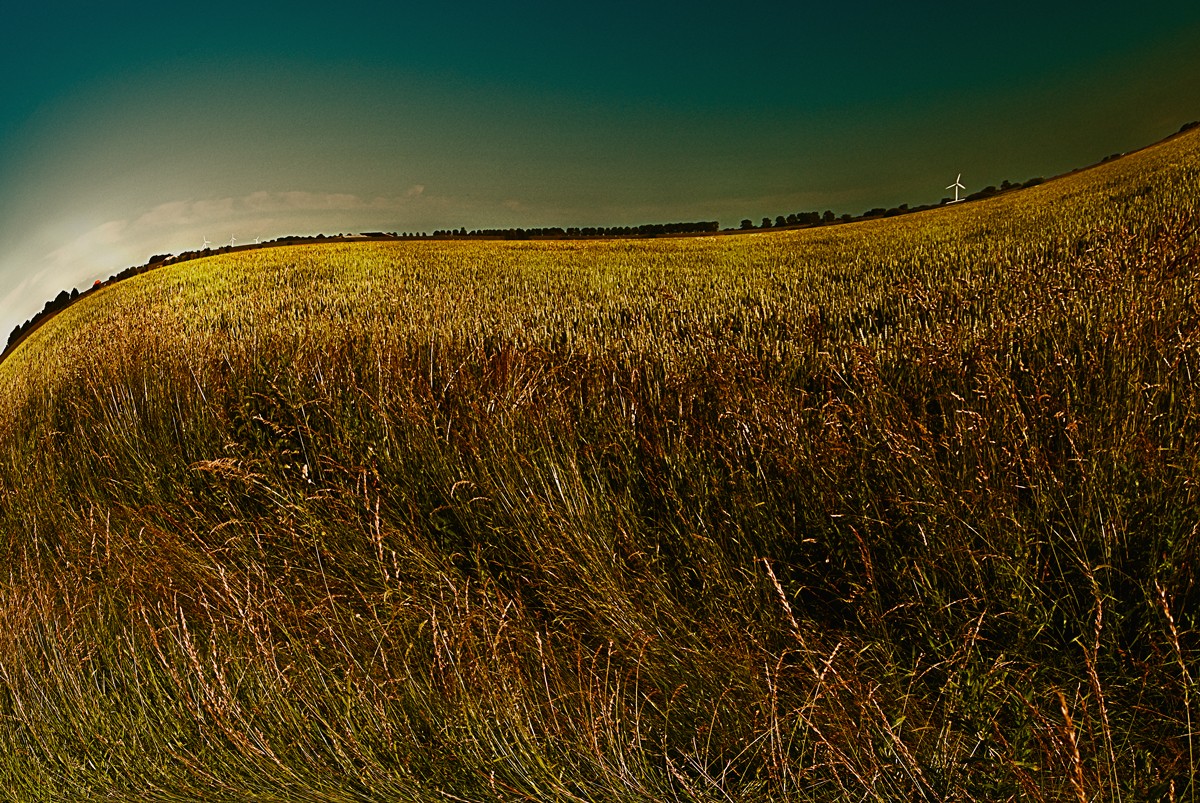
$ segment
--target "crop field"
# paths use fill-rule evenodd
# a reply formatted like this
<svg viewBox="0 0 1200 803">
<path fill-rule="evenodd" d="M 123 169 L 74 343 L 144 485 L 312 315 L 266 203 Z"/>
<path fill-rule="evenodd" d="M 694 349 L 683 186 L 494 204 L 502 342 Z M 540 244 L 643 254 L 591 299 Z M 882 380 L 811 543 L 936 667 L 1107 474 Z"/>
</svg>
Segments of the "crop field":
<svg viewBox="0 0 1200 803">
<path fill-rule="evenodd" d="M 421 801 L 554 800 L 675 801 L 1195 801 L 1200 758 L 1200 170 L 1200 131 L 1021 192 L 896 218 L 796 231 L 656 240 L 347 243 L 254 250 L 160 268 L 99 291 L 45 323 L 0 368 L 0 798 L 22 801 Z"/>
</svg>

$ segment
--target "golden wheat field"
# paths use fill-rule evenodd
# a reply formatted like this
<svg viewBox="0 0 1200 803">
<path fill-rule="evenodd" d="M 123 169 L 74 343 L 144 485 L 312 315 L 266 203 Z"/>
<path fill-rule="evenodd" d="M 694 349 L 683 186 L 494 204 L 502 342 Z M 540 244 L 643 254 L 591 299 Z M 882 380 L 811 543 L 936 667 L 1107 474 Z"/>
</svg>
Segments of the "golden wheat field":
<svg viewBox="0 0 1200 803">
<path fill-rule="evenodd" d="M 1194 215 L 1197 184 L 1192 137 L 1173 140 L 1137 157 L 990 201 L 845 226 L 751 235 L 622 241 L 438 242 L 308 245 L 201 259 L 136 278 L 75 309 L 4 368 L 6 398 L 31 380 L 53 381 L 57 373 L 124 347 L 127 337 L 162 337 L 175 348 L 206 354 L 217 348 L 290 334 L 295 343 L 319 343 L 331 330 L 366 330 L 398 337 L 454 341 L 473 346 L 502 340 L 516 348 L 565 348 L 581 354 L 703 351 L 714 344 L 754 351 L 772 347 L 781 363 L 811 352 L 818 339 L 802 334 L 809 321 L 823 321 L 830 342 L 887 349 L 897 335 L 937 338 L 933 325 L 952 324 L 963 337 L 977 336 L 1036 314 L 1048 291 L 1065 282 L 1081 292 L 1063 303 L 1100 303 L 1085 290 L 1100 290 L 1106 278 L 1073 268 L 1102 262 L 1105 249 L 1134 246 L 1151 251 L 1155 234 Z"/>
<path fill-rule="evenodd" d="M 1200 595 L 1194 581 L 1200 547 L 1200 134 L 1194 131 L 1100 166 L 988 200 L 848 225 L 711 237 L 580 241 L 343 243 L 267 248 L 161 267 L 93 293 L 48 321 L 0 363 L 0 706 L 0 789 L 11 800 L 1189 800 L 1196 794 Z"/>
</svg>

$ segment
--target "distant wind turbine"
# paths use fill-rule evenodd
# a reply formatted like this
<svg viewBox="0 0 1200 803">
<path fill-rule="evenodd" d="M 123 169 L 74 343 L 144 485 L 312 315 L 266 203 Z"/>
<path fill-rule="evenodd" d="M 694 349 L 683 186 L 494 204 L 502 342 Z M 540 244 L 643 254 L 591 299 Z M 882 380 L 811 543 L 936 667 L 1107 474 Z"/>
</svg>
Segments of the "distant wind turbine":
<svg viewBox="0 0 1200 803">
<path fill-rule="evenodd" d="M 946 189 L 954 189 L 955 193 L 955 198 L 949 203 L 955 203 L 960 201 L 959 192 L 961 190 L 965 190 L 965 186 L 961 184 L 961 172 L 957 177 L 955 183 L 946 187 Z"/>
<path fill-rule="evenodd" d="M 210 248 L 211 244 L 209 240 L 205 236 L 203 244 L 203 250 L 207 250 Z"/>
<path fill-rule="evenodd" d="M 230 247 L 234 246 L 236 241 L 234 236 L 232 234 L 231 236 L 230 243 Z"/>
</svg>

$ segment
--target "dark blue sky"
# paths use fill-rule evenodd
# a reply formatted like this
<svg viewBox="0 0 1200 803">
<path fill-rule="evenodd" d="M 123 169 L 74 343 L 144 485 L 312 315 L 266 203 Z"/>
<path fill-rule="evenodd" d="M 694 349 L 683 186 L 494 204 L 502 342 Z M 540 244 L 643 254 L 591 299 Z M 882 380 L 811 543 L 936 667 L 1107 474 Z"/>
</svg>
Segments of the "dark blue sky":
<svg viewBox="0 0 1200 803">
<path fill-rule="evenodd" d="M 23 4 L 0 17 L 0 325 L 5 333 L 63 287 L 81 286 L 155 253 L 295 232 L 524 225 L 615 224 L 690 219 L 738 220 L 816 208 L 856 213 L 873 206 L 936 201 L 958 171 L 969 188 L 1066 170 L 1158 139 L 1200 115 L 1200 4 L 1195 3 L 887 3 L 867 0 L 851 4 L 613 3 L 302 4 Z"/>
</svg>

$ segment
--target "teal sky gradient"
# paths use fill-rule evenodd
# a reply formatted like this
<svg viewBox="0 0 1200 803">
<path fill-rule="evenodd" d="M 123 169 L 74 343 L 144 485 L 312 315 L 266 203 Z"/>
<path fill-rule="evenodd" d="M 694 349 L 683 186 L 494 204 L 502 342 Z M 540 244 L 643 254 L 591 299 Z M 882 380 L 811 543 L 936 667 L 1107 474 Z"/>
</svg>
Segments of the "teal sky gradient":
<svg viewBox="0 0 1200 803">
<path fill-rule="evenodd" d="M 0 332 L 6 334 L 61 289 L 81 287 L 156 253 L 196 249 L 205 237 L 217 243 L 294 233 L 545 225 L 608 225 L 712 218 L 732 227 L 741 219 L 813 209 L 858 213 L 870 207 L 935 202 L 958 171 L 969 188 L 1059 172 L 1155 141 L 1200 114 L 1200 4 L 1188 2 L 1100 2 L 983 4 L 862 0 L 853 4 L 606 3 L 308 4 L 32 4 L 4 12 L 0 53 Z"/>
</svg>

